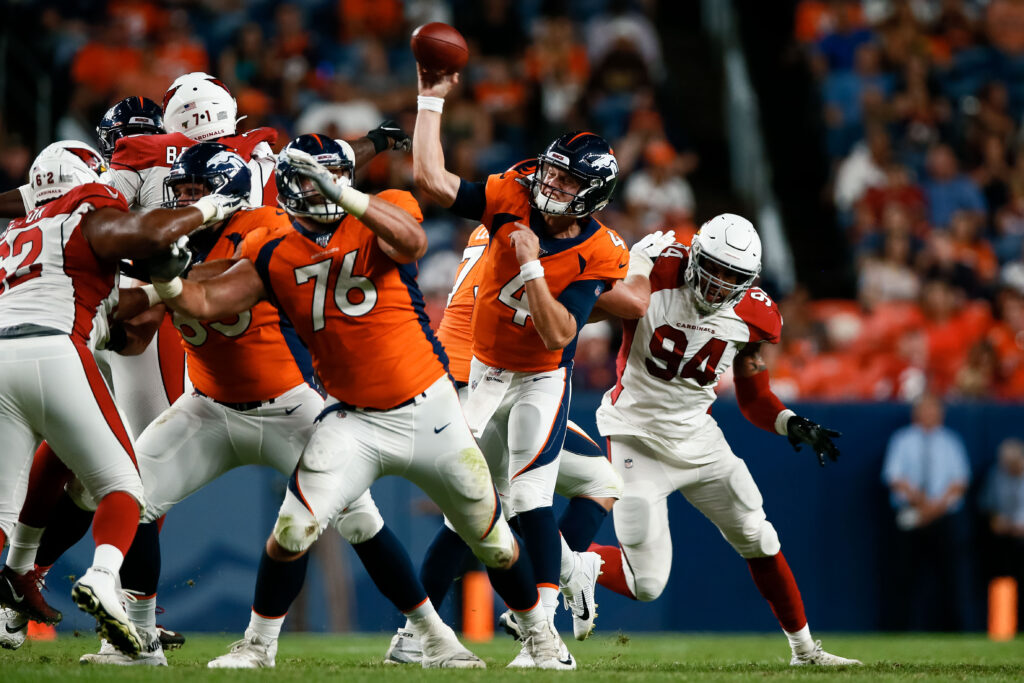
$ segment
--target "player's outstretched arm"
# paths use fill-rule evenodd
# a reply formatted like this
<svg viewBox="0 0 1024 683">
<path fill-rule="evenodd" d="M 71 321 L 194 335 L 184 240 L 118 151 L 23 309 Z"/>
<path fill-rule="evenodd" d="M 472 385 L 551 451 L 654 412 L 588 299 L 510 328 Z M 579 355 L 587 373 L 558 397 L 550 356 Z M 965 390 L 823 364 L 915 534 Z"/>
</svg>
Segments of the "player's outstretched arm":
<svg viewBox="0 0 1024 683">
<path fill-rule="evenodd" d="M 459 81 L 459 74 L 432 74 L 418 66 L 419 95 L 417 116 L 413 138 L 413 173 L 416 186 L 433 201 L 446 208 L 451 207 L 455 201 L 462 179 L 446 169 L 440 134 L 443 99 Z"/>
<path fill-rule="evenodd" d="M 0 217 L 9 218 L 16 218 L 26 216 L 26 211 L 25 198 L 20 188 L 16 188 L 5 192 L 0 193 Z"/>
<path fill-rule="evenodd" d="M 771 390 L 768 369 L 760 351 L 761 342 L 746 345 L 737 353 L 734 372 L 737 400 L 742 413 L 751 423 L 765 430 L 787 436 L 794 449 L 799 451 L 802 444 L 809 444 L 817 455 L 820 465 L 824 467 L 826 457 L 835 462 L 841 454 L 832 439 L 842 436 L 839 432 L 822 426 L 796 414 L 785 406 Z"/>
<path fill-rule="evenodd" d="M 663 250 L 674 242 L 674 230 L 658 231 L 647 235 L 636 243 L 630 250 L 630 261 L 626 277 L 621 281 L 616 282 L 612 289 L 602 294 L 597 300 L 596 307 L 609 314 L 624 319 L 638 319 L 645 315 L 650 301 L 651 289 L 650 277 L 655 261 Z"/>
<path fill-rule="evenodd" d="M 105 260 L 142 259 L 157 255 L 183 237 L 204 226 L 222 221 L 242 206 L 242 198 L 211 194 L 202 198 L 189 207 L 178 209 L 157 209 L 140 213 L 133 213 L 110 207 L 105 207 L 89 213 L 82 220 L 83 233 L 96 255 Z"/>
<path fill-rule="evenodd" d="M 253 263 L 247 259 L 242 259 L 220 275 L 199 283 L 177 277 L 167 282 L 154 281 L 154 289 L 171 309 L 198 320 L 217 320 L 246 311 L 267 296 L 264 285 Z"/>
<path fill-rule="evenodd" d="M 377 154 L 390 150 L 408 152 L 412 150 L 412 139 L 395 121 L 388 119 L 383 122 L 376 128 L 368 132 L 366 136 L 348 142 L 356 156 L 354 160 L 356 169 L 364 168 Z"/>
</svg>

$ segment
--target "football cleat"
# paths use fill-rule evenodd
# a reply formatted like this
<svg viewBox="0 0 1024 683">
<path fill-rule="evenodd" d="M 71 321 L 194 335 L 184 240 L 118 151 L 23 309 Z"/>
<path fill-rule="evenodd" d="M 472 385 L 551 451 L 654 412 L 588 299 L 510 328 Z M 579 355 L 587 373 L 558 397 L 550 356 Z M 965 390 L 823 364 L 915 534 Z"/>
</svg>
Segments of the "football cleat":
<svg viewBox="0 0 1024 683">
<path fill-rule="evenodd" d="M 78 607 L 96 618 L 100 636 L 110 642 L 113 647 L 125 654 L 132 655 L 138 654 L 143 646 L 135 626 L 130 622 L 121 600 L 121 591 L 119 577 L 108 569 L 94 566 L 89 568 L 85 574 L 74 584 L 71 594 L 73 600 Z"/>
<path fill-rule="evenodd" d="M 422 664 L 423 658 L 423 651 L 419 639 L 413 632 L 400 628 L 392 638 L 384 659 L 384 664 Z"/>
<path fill-rule="evenodd" d="M 486 668 L 486 663 L 462 645 L 451 628 L 441 622 L 437 627 L 432 629 L 420 639 L 422 650 L 422 668 Z"/>
<path fill-rule="evenodd" d="M 597 615 L 597 604 L 594 600 L 595 588 L 603 561 L 597 553 L 591 552 L 576 553 L 575 568 L 566 584 L 561 586 L 565 609 L 570 610 L 572 614 L 574 637 L 582 642 L 591 635 Z"/>
<path fill-rule="evenodd" d="M 278 646 L 278 639 L 269 639 L 261 637 L 252 628 L 247 628 L 243 639 L 235 642 L 231 645 L 229 653 L 215 658 L 208 663 L 208 668 L 221 668 L 244 669 L 269 668 L 275 667 L 275 659 Z"/>
<path fill-rule="evenodd" d="M 515 619 L 515 614 L 510 610 L 506 610 L 499 618 L 499 624 L 505 631 L 509 635 L 518 641 L 522 640 L 522 631 Z"/>
<path fill-rule="evenodd" d="M 535 668 L 555 670 L 576 670 L 576 662 L 549 620 L 545 619 L 535 627 L 525 630 L 521 652 L 508 666 L 508 668 Z"/>
<path fill-rule="evenodd" d="M 33 569 L 23 574 L 18 574 L 5 565 L 0 573 L 0 606 L 7 607 L 25 616 L 30 620 L 53 625 L 59 623 L 62 618 L 62 613 L 48 605 L 42 595 L 41 589 L 45 587 L 45 580 L 37 569 Z"/>
<path fill-rule="evenodd" d="M 823 650 L 820 639 L 815 642 L 815 648 L 812 652 L 804 654 L 793 653 L 790 666 L 859 666 L 863 663 L 858 660 L 845 658 L 831 654 Z"/>
<path fill-rule="evenodd" d="M 81 656 L 79 662 L 83 664 L 90 664 L 124 666 L 168 666 L 167 661 L 157 633 L 143 631 L 139 633 L 142 641 L 142 648 L 137 656 L 129 656 L 119 651 L 105 639 L 101 641 L 99 653 L 88 653 Z"/>
<path fill-rule="evenodd" d="M 12 650 L 17 649 L 26 641 L 29 618 L 10 608 L 2 608 L 0 611 L 0 647 Z"/>
<path fill-rule="evenodd" d="M 180 649 L 185 643 L 186 639 L 183 634 L 168 629 L 157 623 L 156 628 L 161 646 L 165 651 Z"/>
</svg>

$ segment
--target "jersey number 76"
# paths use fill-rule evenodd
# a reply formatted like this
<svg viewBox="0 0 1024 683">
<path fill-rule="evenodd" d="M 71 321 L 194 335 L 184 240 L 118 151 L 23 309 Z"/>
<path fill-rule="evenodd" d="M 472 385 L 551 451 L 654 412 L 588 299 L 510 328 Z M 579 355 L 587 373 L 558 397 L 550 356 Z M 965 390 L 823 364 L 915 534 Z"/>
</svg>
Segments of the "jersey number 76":
<svg viewBox="0 0 1024 683">
<path fill-rule="evenodd" d="M 352 250 L 343 256 L 334 289 L 334 303 L 340 312 L 351 317 L 359 317 L 367 314 L 374 308 L 378 298 L 378 292 L 372 280 L 366 276 L 354 275 L 353 271 L 358 250 Z M 321 261 L 294 269 L 295 283 L 301 285 L 313 281 L 313 291 L 311 316 L 313 331 L 317 332 L 325 328 L 328 283 L 334 262 L 333 257 Z"/>
</svg>

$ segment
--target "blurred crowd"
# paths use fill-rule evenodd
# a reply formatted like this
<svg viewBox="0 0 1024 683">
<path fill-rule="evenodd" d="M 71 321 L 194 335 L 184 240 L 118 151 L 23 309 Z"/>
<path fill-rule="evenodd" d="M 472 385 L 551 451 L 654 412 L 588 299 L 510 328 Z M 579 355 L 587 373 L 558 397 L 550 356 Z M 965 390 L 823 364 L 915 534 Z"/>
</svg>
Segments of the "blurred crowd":
<svg viewBox="0 0 1024 683">
<path fill-rule="evenodd" d="M 794 34 L 819 82 L 836 209 L 858 264 L 858 299 L 815 301 L 800 287 L 780 302 L 786 322 L 782 345 L 769 351 L 774 385 L 784 399 L 853 400 L 912 400 L 926 391 L 962 398 L 1024 398 L 1024 156 L 1017 160 L 1024 106 L 1024 0 L 800 0 L 795 11 Z M 671 87 L 655 0 L 296 0 L 287 4 L 268 0 L 110 0 L 105 3 L 44 3 L 37 13 L 44 36 L 31 45 L 48 52 L 44 61 L 60 88 L 54 137 L 93 141 L 95 125 L 105 108 L 125 95 L 144 95 L 161 102 L 166 86 L 180 73 L 205 69 L 222 79 L 237 97 L 243 130 L 265 125 L 279 130 L 279 145 L 299 133 L 318 132 L 352 139 L 392 117 L 411 133 L 415 118 L 416 72 L 408 41 L 413 27 L 429 21 L 452 22 L 469 41 L 471 57 L 460 87 L 446 104 L 443 133 L 448 168 L 466 178 L 480 179 L 540 152 L 550 139 L 565 130 L 592 129 L 611 141 L 622 172 L 615 202 L 598 217 L 631 243 L 650 230 L 672 227 L 685 243 L 695 230 L 696 199 L 687 178 L 700 164 L 663 103 Z M 473 226 L 427 205 L 425 225 L 431 246 L 419 276 L 432 320 L 439 320 L 464 241 Z M 577 356 L 578 388 L 602 390 L 612 383 L 619 331 L 607 323 L 585 329 Z M 0 191 L 20 185 L 35 152 L 12 126 L 0 126 Z M 365 189 L 411 188 L 411 159 L 390 153 L 358 173 Z"/>
<path fill-rule="evenodd" d="M 783 304 L 787 330 L 774 372 L 795 396 L 831 399 L 914 399 L 927 390 L 957 399 L 1024 398 L 1024 165 L 1022 119 L 1024 112 L 1024 3 L 1020 0 L 801 0 L 797 7 L 793 32 L 818 83 L 828 152 L 832 162 L 831 197 L 858 269 L 857 301 L 809 301 L 800 289 Z"/>
</svg>

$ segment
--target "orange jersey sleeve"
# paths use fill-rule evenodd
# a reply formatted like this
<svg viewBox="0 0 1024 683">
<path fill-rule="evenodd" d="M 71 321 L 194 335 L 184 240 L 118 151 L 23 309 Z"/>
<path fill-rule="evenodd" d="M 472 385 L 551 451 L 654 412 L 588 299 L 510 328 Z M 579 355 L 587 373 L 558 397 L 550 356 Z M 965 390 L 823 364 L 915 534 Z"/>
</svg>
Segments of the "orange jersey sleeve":
<svg viewBox="0 0 1024 683">
<path fill-rule="evenodd" d="M 198 391 L 218 401 L 237 403 L 269 400 L 312 378 L 311 359 L 291 326 L 271 303 L 263 301 L 241 314 L 225 320 L 200 322 L 177 313 L 174 314 L 174 325 L 179 330 L 188 360 L 187 367 L 190 380 Z M 251 234 L 276 234 L 290 229 L 291 223 L 284 211 L 268 207 L 237 211 L 226 223 L 207 254 L 200 255 L 205 262 L 233 257 L 238 246 Z"/>
<path fill-rule="evenodd" d="M 347 404 L 362 408 L 390 409 L 415 397 L 447 373 L 444 349 L 430 328 L 421 292 L 416 282 L 417 264 L 398 265 L 379 248 L 376 235 L 352 215 L 345 217 L 332 233 L 314 233 L 293 222 L 291 230 L 253 234 L 242 244 L 242 254 L 253 261 L 272 300 L 292 324 L 311 353 L 316 373 L 330 395 Z M 376 196 L 408 211 L 420 221 L 422 215 L 414 198 L 408 192 L 388 191 Z"/>
<path fill-rule="evenodd" d="M 489 242 L 489 233 L 485 226 L 480 226 L 472 232 L 465 248 L 463 254 L 437 335 L 444 348 L 449 360 L 449 371 L 456 382 L 468 383 L 472 350 L 472 320 L 475 298 L 481 270 L 480 263 Z"/>
<path fill-rule="evenodd" d="M 571 362 L 575 349 L 575 340 L 564 349 L 548 351 L 533 324 L 515 250 L 508 235 L 517 229 L 515 222 L 529 224 L 539 238 L 545 279 L 552 294 L 571 310 L 582 328 L 597 296 L 615 281 L 624 278 L 629 260 L 629 252 L 623 240 L 614 232 L 591 218 L 582 225 L 580 234 L 572 238 L 554 239 L 547 237 L 543 216 L 529 203 L 529 190 L 521 181 L 534 171 L 528 162 L 523 162 L 504 174 L 490 176 L 486 185 L 487 201 L 484 222 L 490 230 L 491 240 L 482 264 L 472 324 L 473 355 L 490 366 L 519 371 L 548 371 Z M 573 311 L 575 301 L 579 302 L 579 310 Z"/>
</svg>

